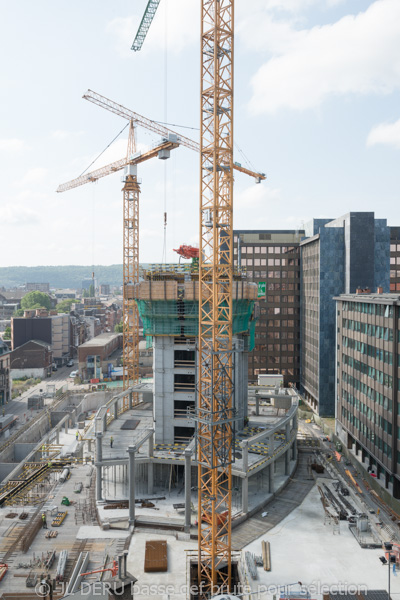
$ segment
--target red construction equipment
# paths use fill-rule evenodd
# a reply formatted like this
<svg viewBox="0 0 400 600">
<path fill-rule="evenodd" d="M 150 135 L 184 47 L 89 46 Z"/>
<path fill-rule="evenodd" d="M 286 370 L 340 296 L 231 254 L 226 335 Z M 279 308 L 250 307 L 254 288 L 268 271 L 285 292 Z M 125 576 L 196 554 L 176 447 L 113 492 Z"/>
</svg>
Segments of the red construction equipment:
<svg viewBox="0 0 400 600">
<path fill-rule="evenodd" d="M 174 249 L 174 251 L 178 253 L 181 257 L 188 259 L 195 258 L 199 258 L 199 248 L 194 247 L 189 245 L 181 245 L 178 249 Z"/>
</svg>

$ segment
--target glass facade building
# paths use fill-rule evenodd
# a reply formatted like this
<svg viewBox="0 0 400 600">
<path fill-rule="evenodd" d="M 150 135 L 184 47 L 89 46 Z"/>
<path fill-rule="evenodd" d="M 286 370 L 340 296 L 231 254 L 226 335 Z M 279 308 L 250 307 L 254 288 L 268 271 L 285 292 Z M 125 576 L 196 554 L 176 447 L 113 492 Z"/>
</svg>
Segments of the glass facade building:
<svg viewBox="0 0 400 600">
<path fill-rule="evenodd" d="M 306 224 L 305 231 L 306 238 L 300 243 L 301 257 L 301 294 L 300 298 L 301 316 L 300 322 L 301 340 L 301 390 L 311 407 L 321 416 L 333 416 L 335 412 L 335 340 L 336 336 L 335 319 L 335 304 L 333 297 L 345 293 L 353 293 L 359 288 L 376 289 L 381 286 L 384 292 L 389 292 L 389 273 L 390 231 L 385 219 L 376 219 L 373 212 L 363 213 L 348 213 L 337 219 L 315 219 Z"/>
<path fill-rule="evenodd" d="M 343 294 L 336 298 L 337 356 L 336 372 L 337 390 L 336 433 L 349 450 L 363 463 L 364 467 L 376 477 L 378 482 L 396 498 L 400 498 L 400 428 L 398 396 L 399 392 L 400 344 L 400 296 L 396 294 L 381 294 L 362 293 L 358 294 Z"/>
</svg>

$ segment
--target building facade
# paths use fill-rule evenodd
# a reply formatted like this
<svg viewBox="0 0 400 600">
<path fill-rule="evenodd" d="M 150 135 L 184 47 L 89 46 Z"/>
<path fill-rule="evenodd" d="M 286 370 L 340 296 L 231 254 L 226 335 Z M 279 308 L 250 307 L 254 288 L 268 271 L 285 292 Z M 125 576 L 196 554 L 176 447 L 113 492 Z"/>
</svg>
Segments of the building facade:
<svg viewBox="0 0 400 600">
<path fill-rule="evenodd" d="M 304 231 L 292 230 L 262 230 L 258 231 L 234 230 L 234 260 L 236 265 L 246 270 L 247 280 L 258 285 L 258 296 L 259 309 L 255 332 L 255 347 L 249 354 L 248 375 L 249 382 L 256 382 L 259 374 L 283 374 L 285 386 L 292 384 L 298 386 L 300 381 L 300 241 L 304 235 Z"/>
<path fill-rule="evenodd" d="M 390 227 L 390 292 L 400 292 L 400 227 Z"/>
<path fill-rule="evenodd" d="M 345 293 L 354 293 L 357 288 L 376 289 L 381 286 L 384 292 L 389 292 L 389 277 L 390 229 L 384 219 L 376 219 L 373 212 L 363 213 L 348 213 L 337 219 L 315 219 L 306 225 L 305 238 L 301 243 L 301 294 L 300 298 L 301 312 L 300 324 L 301 336 L 301 389 L 308 403 L 321 416 L 333 416 L 335 412 L 335 369 L 336 309 L 333 297 Z"/>
<path fill-rule="evenodd" d="M 7 344 L 0 339 L 0 404 L 1 406 L 7 403 L 11 400 L 10 369 L 10 351 Z"/>
<path fill-rule="evenodd" d="M 353 453 L 369 472 L 375 476 L 378 482 L 396 498 L 400 498 L 400 420 L 398 398 L 399 393 L 400 353 L 400 294 L 369 293 L 367 289 L 366 293 L 352 294 L 343 294 L 336 298 L 337 356 L 337 386 L 336 395 L 337 401 L 336 428 L 337 434 L 342 441 Z"/>
<path fill-rule="evenodd" d="M 25 317 L 14 317 L 11 321 L 11 330 L 12 348 L 13 350 L 31 340 L 37 340 L 45 342 L 51 347 L 53 355 L 53 359 L 60 367 L 72 354 L 72 333 L 71 316 L 64 314 L 49 314 L 46 310 L 35 309 L 37 310 L 25 311 Z"/>
</svg>

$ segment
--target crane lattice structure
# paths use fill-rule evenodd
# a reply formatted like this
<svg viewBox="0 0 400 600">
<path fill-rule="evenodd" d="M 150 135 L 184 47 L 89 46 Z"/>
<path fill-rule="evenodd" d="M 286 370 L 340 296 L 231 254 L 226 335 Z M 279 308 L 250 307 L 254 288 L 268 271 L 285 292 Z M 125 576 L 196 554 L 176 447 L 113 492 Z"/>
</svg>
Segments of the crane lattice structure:
<svg viewBox="0 0 400 600">
<path fill-rule="evenodd" d="M 139 51 L 141 49 L 156 12 L 160 2 L 160 0 L 149 0 L 136 35 L 135 39 L 132 45 L 131 50 L 135 51 Z"/>
<path fill-rule="evenodd" d="M 231 465 L 234 458 L 233 450 L 235 413 L 233 403 L 232 322 L 233 241 L 233 98 L 234 0 L 202 0 L 201 39 L 201 139 L 200 143 L 201 161 L 199 277 L 202 292 L 199 310 L 199 388 L 197 421 L 198 467 L 199 488 L 198 499 L 198 548 L 199 554 L 198 571 L 199 585 L 203 584 L 202 597 L 208 597 L 216 593 L 228 593 L 231 588 L 231 525 L 232 481 Z"/>
<path fill-rule="evenodd" d="M 146 152 L 136 153 L 135 130 L 133 120 L 130 120 L 127 154 L 125 158 L 86 174 L 59 186 L 56 192 L 62 192 L 93 181 L 127 167 L 127 174 L 124 179 L 123 196 L 123 390 L 139 382 L 139 317 L 138 310 L 133 293 L 134 285 L 139 282 L 139 201 L 140 187 L 137 176 L 137 164 L 155 157 L 167 158 L 170 150 L 179 146 L 175 135 L 170 139 L 162 139 L 160 143 Z M 128 399 L 124 397 L 124 409 L 128 408 Z M 134 404 L 138 396 L 134 393 Z"/>
<path fill-rule="evenodd" d="M 187 147 L 197 152 L 200 152 L 200 144 L 192 139 L 177 133 L 171 129 L 155 121 L 151 120 L 100 94 L 89 89 L 83 96 L 83 98 L 130 121 L 131 119 L 134 124 L 143 127 L 168 139 L 172 136 L 177 136 L 180 145 Z M 264 173 L 258 172 L 248 169 L 237 163 L 233 163 L 233 169 L 255 178 L 256 183 L 259 183 L 267 178 Z"/>
</svg>

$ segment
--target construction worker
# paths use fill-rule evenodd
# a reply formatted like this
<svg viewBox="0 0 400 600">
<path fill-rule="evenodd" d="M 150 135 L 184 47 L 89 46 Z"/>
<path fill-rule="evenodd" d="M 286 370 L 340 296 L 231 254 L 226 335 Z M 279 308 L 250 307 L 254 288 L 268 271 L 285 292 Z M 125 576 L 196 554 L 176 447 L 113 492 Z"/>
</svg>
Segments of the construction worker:
<svg viewBox="0 0 400 600">
<path fill-rule="evenodd" d="M 47 522 L 46 515 L 43 511 L 42 516 L 42 525 L 44 529 L 47 529 Z"/>
<path fill-rule="evenodd" d="M 47 465 L 49 469 L 50 468 L 52 467 L 52 463 L 50 460 Z"/>
<path fill-rule="evenodd" d="M 79 439 L 79 433 L 77 430 L 76 435 L 76 441 L 80 440 Z"/>
<path fill-rule="evenodd" d="M 113 443 L 114 439 L 112 435 L 110 438 L 110 445 L 111 449 L 113 447 Z"/>
</svg>

